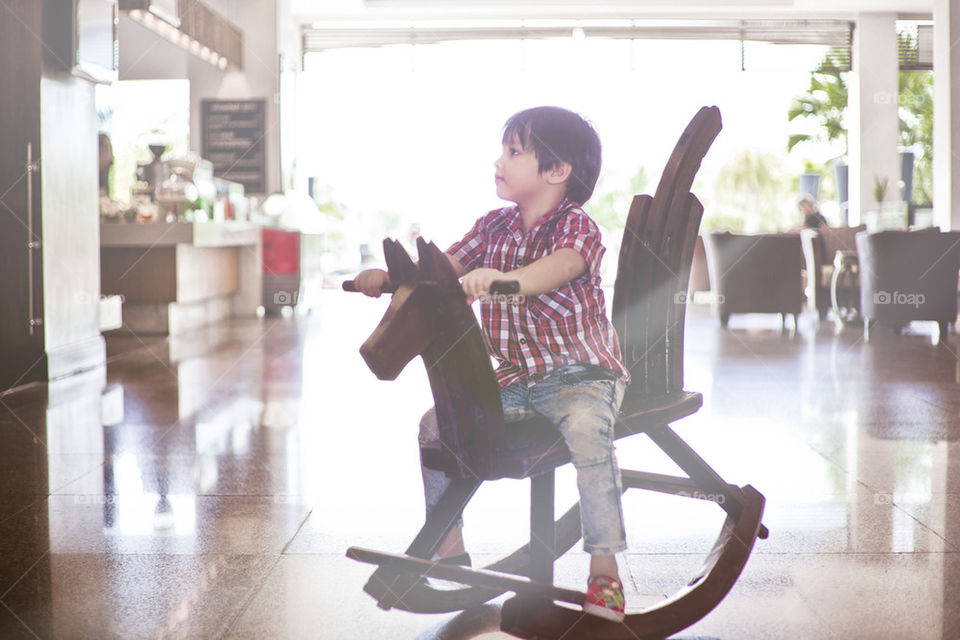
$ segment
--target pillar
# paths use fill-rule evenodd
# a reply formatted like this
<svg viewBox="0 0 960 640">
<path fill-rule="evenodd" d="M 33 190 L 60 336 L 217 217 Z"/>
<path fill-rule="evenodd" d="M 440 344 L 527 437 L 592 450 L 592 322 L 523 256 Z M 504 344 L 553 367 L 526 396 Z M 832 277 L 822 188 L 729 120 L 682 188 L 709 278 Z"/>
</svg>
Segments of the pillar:
<svg viewBox="0 0 960 640">
<path fill-rule="evenodd" d="M 849 95 L 848 151 L 850 172 L 850 224 L 859 224 L 865 212 L 877 209 L 877 202 L 874 194 L 876 180 L 888 180 L 884 201 L 896 201 L 901 199 L 899 187 L 900 163 L 898 152 L 899 134 L 898 99 L 898 46 L 896 30 L 896 12 L 869 12 L 858 15 L 853 41 L 853 67 L 848 85 Z"/>
<path fill-rule="evenodd" d="M 960 85 L 950 82 L 954 72 L 960 73 L 960 47 L 955 46 L 956 40 L 960 39 L 960 0 L 934 0 L 934 72 L 935 76 L 933 168 L 934 212 L 934 223 L 943 230 L 960 229 L 960 135 L 954 136 L 954 131 L 960 131 Z"/>
</svg>

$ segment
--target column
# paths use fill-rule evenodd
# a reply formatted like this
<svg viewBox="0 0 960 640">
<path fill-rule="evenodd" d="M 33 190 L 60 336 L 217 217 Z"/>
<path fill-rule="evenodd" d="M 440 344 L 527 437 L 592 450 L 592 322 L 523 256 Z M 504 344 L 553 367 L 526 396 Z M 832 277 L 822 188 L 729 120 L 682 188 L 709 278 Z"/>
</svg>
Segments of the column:
<svg viewBox="0 0 960 640">
<path fill-rule="evenodd" d="M 960 37 L 960 0 L 934 0 L 934 71 L 935 75 L 933 180 L 934 186 L 934 223 L 943 230 L 960 229 L 960 136 L 954 136 L 952 132 L 960 130 L 960 85 L 950 82 L 954 71 L 960 72 L 960 48 L 954 45 Z"/>
<path fill-rule="evenodd" d="M 899 129 L 898 106 L 898 47 L 896 31 L 896 12 L 871 12 L 858 14 L 853 43 L 853 67 L 848 85 L 849 97 L 848 148 L 850 180 L 850 225 L 860 224 L 864 213 L 878 208 L 874 193 L 876 181 L 886 179 L 887 185 L 884 201 L 896 201 L 901 199 L 899 187 L 900 171 L 898 151 Z"/>
</svg>

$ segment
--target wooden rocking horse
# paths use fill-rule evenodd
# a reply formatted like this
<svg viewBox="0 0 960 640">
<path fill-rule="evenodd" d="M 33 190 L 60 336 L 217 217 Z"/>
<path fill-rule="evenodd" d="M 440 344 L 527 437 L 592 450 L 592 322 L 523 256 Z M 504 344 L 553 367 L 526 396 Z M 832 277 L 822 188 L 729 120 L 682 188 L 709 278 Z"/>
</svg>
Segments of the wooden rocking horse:
<svg viewBox="0 0 960 640">
<path fill-rule="evenodd" d="M 761 522 L 765 498 L 750 485 L 741 487 L 724 482 L 668 425 L 699 410 L 703 396 L 683 390 L 683 349 L 685 302 L 693 253 L 703 209 L 689 189 L 705 154 L 722 127 L 718 108 L 705 106 L 697 113 L 680 138 L 666 166 L 654 197 L 639 194 L 632 202 L 621 247 L 611 315 L 632 380 L 625 394 L 614 437 L 645 433 L 687 474 L 686 478 L 622 469 L 623 489 L 639 488 L 704 500 L 710 495 L 728 516 L 701 570 L 678 594 L 644 610 L 629 613 L 621 623 L 583 614 L 584 593 L 553 586 L 553 562 L 574 546 L 581 536 L 579 503 L 554 522 L 554 470 L 571 459 L 558 429 L 542 418 L 505 425 L 499 391 L 479 327 L 447 259 L 437 247 L 418 238 L 419 265 L 415 265 L 398 242 L 383 241 L 393 299 L 382 321 L 359 351 L 379 379 L 394 379 L 415 355 L 423 356 L 436 406 L 440 440 L 436 448 L 420 447 L 425 466 L 444 471 L 453 481 L 403 556 L 351 546 L 346 556 L 379 566 L 363 588 L 385 609 L 396 608 L 423 613 L 455 612 L 482 604 L 508 591 L 517 594 L 501 606 L 501 630 L 521 638 L 574 640 L 664 638 L 696 622 L 712 610 L 731 589 L 748 558 L 756 538 L 768 536 Z M 480 570 L 429 561 L 483 480 L 531 478 L 531 542 Z M 434 589 L 424 576 L 458 582 L 462 589 Z"/>
</svg>

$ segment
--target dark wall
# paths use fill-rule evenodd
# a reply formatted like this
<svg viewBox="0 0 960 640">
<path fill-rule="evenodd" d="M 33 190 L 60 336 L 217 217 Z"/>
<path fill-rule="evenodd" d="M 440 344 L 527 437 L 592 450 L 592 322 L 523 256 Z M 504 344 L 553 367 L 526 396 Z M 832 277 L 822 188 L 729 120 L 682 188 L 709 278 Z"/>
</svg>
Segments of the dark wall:
<svg viewBox="0 0 960 640">
<path fill-rule="evenodd" d="M 0 220 L 0 352 L 0 390 L 17 384 L 46 378 L 46 365 L 42 330 L 29 335 L 28 298 L 28 214 L 27 145 L 32 142 L 34 157 L 39 157 L 41 151 L 40 128 L 40 89 L 43 60 L 43 45 L 37 35 L 42 33 L 43 3 L 32 0 L 10 0 L 0 7 L 0 111 Z M 37 317 L 42 316 L 42 266 L 38 251 L 34 263 L 36 279 L 34 283 L 35 309 Z M 40 237 L 40 178 L 35 172 L 33 179 L 34 233 Z"/>
<path fill-rule="evenodd" d="M 47 380 L 104 363 L 103 341 L 99 331 L 99 222 L 97 202 L 97 128 L 92 83 L 70 75 L 43 44 L 44 33 L 50 34 L 50 20 L 69 20 L 69 0 L 6 0 L 0 7 L 0 139 L 0 345 L 0 391 L 29 382 Z M 34 317 L 43 322 L 30 334 L 29 240 L 40 242 L 40 249 L 33 252 L 33 283 Z M 27 145 L 31 143 L 38 170 L 27 180 Z M 32 236 L 28 229 L 28 184 L 32 185 Z"/>
</svg>

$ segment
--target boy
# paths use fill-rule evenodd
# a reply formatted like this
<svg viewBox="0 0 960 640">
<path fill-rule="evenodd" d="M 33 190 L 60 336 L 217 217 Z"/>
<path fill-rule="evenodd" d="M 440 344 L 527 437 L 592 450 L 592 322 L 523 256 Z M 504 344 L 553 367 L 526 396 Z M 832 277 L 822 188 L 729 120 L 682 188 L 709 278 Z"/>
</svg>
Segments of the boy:
<svg viewBox="0 0 960 640">
<path fill-rule="evenodd" d="M 537 107 L 513 115 L 504 126 L 502 155 L 495 162 L 496 195 L 517 205 L 487 213 L 445 253 L 461 280 L 469 303 L 480 298 L 483 329 L 494 356 L 500 363 L 496 371 L 507 423 L 541 414 L 556 424 L 566 442 L 577 473 L 585 551 L 592 555 L 585 611 L 618 621 L 624 618 L 624 599 L 615 554 L 626 549 L 621 497 L 621 478 L 613 448 L 614 426 L 629 374 L 621 360 L 617 335 L 606 317 L 599 268 L 604 251 L 598 227 L 580 207 L 591 197 L 601 166 L 601 143 L 593 127 L 578 114 L 556 107 Z M 469 565 L 470 559 L 463 546 L 461 518 L 441 545 L 435 561 Z M 428 516 L 450 481 L 443 472 L 422 468 Z M 388 274 L 376 269 L 361 272 L 355 280 L 358 290 L 377 297 Z M 485 295 L 494 280 L 518 280 L 520 296 L 491 298 Z M 425 443 L 439 439 L 434 409 L 429 410 L 421 422 L 420 442 Z"/>
</svg>

